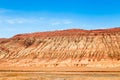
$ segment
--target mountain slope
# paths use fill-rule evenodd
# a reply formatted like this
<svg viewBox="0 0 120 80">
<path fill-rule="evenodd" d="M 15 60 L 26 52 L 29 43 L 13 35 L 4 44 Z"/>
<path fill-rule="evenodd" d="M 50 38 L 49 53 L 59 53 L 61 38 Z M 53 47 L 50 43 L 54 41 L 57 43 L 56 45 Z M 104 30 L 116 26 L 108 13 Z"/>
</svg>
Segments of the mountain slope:
<svg viewBox="0 0 120 80">
<path fill-rule="evenodd" d="M 41 32 L 26 34 L 19 34 L 11 38 L 7 39 L 0 39 L 0 60 L 1 66 L 12 67 L 31 67 L 29 66 L 45 68 L 50 67 L 54 68 L 55 67 L 96 67 L 103 68 L 110 67 L 108 68 L 115 67 L 119 67 L 120 65 L 120 28 L 113 28 L 111 29 L 89 30 L 74 29 L 57 31 L 45 32 Z"/>
</svg>

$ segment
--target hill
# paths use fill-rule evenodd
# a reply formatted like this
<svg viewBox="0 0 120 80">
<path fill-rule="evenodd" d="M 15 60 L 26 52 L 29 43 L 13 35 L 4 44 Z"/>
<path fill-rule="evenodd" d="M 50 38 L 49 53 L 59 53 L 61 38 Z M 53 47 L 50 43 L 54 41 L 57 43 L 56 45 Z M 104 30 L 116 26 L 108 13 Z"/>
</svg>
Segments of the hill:
<svg viewBox="0 0 120 80">
<path fill-rule="evenodd" d="M 78 70 L 76 71 L 82 70 L 82 69 L 87 71 L 92 69 L 94 71 L 93 69 L 97 70 L 101 70 L 102 69 L 103 71 L 107 69 L 108 68 L 114 70 L 111 68 L 116 68 L 116 70 L 120 70 L 120 28 L 110 28 L 112 29 L 108 29 L 88 30 L 74 29 L 64 30 L 52 31 L 44 32 L 40 32 L 25 34 L 20 34 L 16 35 L 11 38 L 5 39 L 0 39 L 0 70 L 23 70 L 21 69 L 30 70 L 44 70 L 51 69 L 56 70 L 60 68 L 62 68 L 61 71 L 63 68 L 63 71 L 69 67 L 68 71 L 73 71 L 76 69 Z"/>
</svg>

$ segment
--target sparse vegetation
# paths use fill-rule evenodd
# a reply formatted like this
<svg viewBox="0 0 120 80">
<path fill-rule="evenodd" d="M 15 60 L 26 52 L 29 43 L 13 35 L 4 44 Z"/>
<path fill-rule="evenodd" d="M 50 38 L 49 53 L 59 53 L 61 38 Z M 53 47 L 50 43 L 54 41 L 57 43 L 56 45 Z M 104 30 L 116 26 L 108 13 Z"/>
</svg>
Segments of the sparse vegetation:
<svg viewBox="0 0 120 80">
<path fill-rule="evenodd" d="M 102 73 L 93 73 L 89 72 L 87 73 L 83 73 L 77 74 L 79 73 L 75 74 L 76 73 L 72 74 L 72 72 L 69 74 L 68 74 L 64 72 L 63 72 L 59 74 L 59 72 L 55 74 L 56 73 L 50 74 L 47 73 L 47 74 L 42 73 L 44 74 L 37 72 L 39 73 L 29 72 L 22 72 L 24 73 L 20 72 L 13 72 L 15 73 L 9 72 L 4 72 L 0 73 L 0 80 L 120 80 L 120 73 L 115 74 L 117 73 L 107 73 L 109 74 L 105 73 L 100 72 Z"/>
</svg>

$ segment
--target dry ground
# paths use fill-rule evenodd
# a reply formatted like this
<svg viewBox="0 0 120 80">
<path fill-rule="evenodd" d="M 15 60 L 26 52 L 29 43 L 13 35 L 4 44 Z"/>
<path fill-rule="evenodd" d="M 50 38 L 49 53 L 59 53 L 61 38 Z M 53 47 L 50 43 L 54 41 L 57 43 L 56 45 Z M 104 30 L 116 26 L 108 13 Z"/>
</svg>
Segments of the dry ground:
<svg viewBox="0 0 120 80">
<path fill-rule="evenodd" d="M 0 80 L 120 80 L 120 72 L 0 72 Z"/>
</svg>

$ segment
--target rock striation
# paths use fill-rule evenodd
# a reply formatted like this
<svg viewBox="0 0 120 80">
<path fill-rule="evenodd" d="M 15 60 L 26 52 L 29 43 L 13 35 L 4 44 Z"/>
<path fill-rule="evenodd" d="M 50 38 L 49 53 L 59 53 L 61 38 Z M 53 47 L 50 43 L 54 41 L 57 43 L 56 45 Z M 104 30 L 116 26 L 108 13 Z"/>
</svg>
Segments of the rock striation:
<svg viewBox="0 0 120 80">
<path fill-rule="evenodd" d="M 44 32 L 40 32 L 25 34 L 20 34 L 16 35 L 11 38 L 5 39 L 0 39 L 0 64 L 1 66 L 16 67 L 24 66 L 25 67 L 30 67 L 30 66 L 43 68 L 52 67 L 80 67 L 98 67 L 103 68 L 116 67 L 120 67 L 120 28 L 114 28 L 110 29 L 106 29 L 90 30 L 73 29 L 56 31 Z"/>
</svg>

